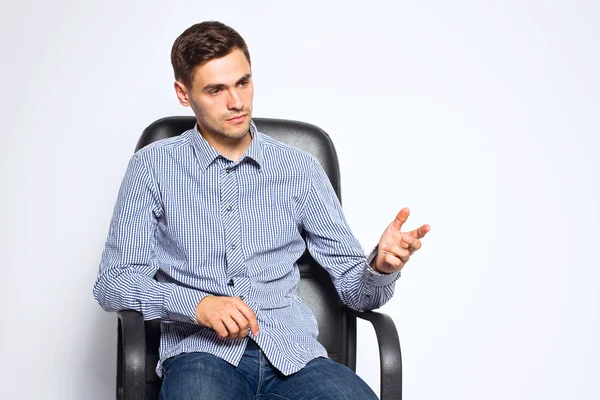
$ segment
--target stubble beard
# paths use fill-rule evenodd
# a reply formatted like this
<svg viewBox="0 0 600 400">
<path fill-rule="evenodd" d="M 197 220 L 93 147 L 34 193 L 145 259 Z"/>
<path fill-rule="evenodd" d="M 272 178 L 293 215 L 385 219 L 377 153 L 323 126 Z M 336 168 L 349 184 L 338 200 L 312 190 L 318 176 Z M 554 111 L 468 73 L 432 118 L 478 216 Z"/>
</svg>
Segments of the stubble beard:
<svg viewBox="0 0 600 400">
<path fill-rule="evenodd" d="M 203 127 L 209 130 L 213 133 L 230 139 L 242 139 L 249 131 L 250 127 L 251 111 L 252 111 L 251 107 L 245 107 L 239 111 L 229 113 L 223 116 L 218 120 L 202 112 L 202 110 L 195 103 L 193 108 L 196 113 L 198 121 L 202 121 Z M 247 118 L 244 124 L 228 126 L 227 120 L 245 114 Z"/>
</svg>

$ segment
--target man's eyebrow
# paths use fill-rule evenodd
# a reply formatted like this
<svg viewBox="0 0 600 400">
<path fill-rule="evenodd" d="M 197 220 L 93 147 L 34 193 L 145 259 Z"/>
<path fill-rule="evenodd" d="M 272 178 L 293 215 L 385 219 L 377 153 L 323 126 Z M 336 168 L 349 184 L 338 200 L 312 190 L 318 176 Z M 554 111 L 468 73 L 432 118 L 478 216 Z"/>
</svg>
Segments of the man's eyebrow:
<svg viewBox="0 0 600 400">
<path fill-rule="evenodd" d="M 239 83 L 243 81 L 249 80 L 251 78 L 251 74 L 249 73 L 247 73 L 247 74 L 243 76 L 243 77 L 239 79 L 237 83 Z"/>
<path fill-rule="evenodd" d="M 226 85 L 222 84 L 207 84 L 203 89 L 203 91 L 211 91 L 217 89 L 222 89 L 226 87 Z"/>
<path fill-rule="evenodd" d="M 209 91 L 226 88 L 226 84 L 221 84 L 215 83 L 217 84 L 210 84 L 206 85 L 203 89 L 203 91 L 207 92 Z M 236 83 L 236 85 L 244 81 L 246 81 L 250 79 L 252 75 L 249 73 L 241 77 Z"/>
</svg>

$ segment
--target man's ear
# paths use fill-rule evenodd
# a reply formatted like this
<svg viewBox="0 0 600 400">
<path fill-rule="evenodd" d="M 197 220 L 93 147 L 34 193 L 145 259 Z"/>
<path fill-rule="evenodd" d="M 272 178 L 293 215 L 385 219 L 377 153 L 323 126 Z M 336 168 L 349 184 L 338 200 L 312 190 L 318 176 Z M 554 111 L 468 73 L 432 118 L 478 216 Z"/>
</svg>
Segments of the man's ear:
<svg viewBox="0 0 600 400">
<path fill-rule="evenodd" d="M 188 91 L 184 84 L 178 81 L 174 81 L 174 88 L 176 92 L 177 97 L 178 97 L 180 104 L 186 107 L 190 106 L 190 101 Z"/>
</svg>

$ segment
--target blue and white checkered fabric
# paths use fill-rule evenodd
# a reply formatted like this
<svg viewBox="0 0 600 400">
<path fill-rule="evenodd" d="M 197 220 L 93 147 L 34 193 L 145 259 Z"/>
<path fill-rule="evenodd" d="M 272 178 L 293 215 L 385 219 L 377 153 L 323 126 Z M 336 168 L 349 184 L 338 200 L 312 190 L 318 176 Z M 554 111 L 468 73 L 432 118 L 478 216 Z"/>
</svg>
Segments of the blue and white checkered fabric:
<svg viewBox="0 0 600 400">
<path fill-rule="evenodd" d="M 196 305 L 207 295 L 240 296 L 256 313 L 260 331 L 255 340 L 275 367 L 286 375 L 296 372 L 314 358 L 328 355 L 317 339 L 318 330 L 314 316 L 296 294 L 300 276 L 296 263 L 307 247 L 313 257 L 328 271 L 343 302 L 351 308 L 363 310 L 381 307 L 393 294 L 398 273 L 388 275 L 378 274 L 369 267 L 363 250 L 349 228 L 328 177 L 315 159 L 307 153 L 283 144 L 257 131 L 251 124 L 252 143 L 237 163 L 225 158 L 209 145 L 195 128 L 176 137 L 156 142 L 140 150 L 132 157 L 120 190 L 93 294 L 106 311 L 130 309 L 140 311 L 146 319 L 163 319 L 158 374 L 162 374 L 161 361 L 181 353 L 198 351 L 211 353 L 236 366 L 243 355 L 247 340 L 220 339 L 212 329 L 198 325 L 195 316 Z M 306 242 L 300 234 L 305 231 Z"/>
</svg>

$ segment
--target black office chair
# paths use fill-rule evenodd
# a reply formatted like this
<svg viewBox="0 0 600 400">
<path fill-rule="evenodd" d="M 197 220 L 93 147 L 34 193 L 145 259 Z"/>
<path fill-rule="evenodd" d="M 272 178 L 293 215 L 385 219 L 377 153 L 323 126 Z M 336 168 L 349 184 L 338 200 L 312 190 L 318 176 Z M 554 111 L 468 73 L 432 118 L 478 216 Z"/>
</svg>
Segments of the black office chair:
<svg viewBox="0 0 600 400">
<path fill-rule="evenodd" d="M 358 312 L 343 306 L 327 272 L 316 263 L 306 252 L 298 262 L 301 275 L 299 290 L 300 297 L 311 309 L 317 318 L 319 329 L 319 341 L 326 349 L 330 358 L 355 370 L 356 364 L 356 317 L 370 321 L 374 327 L 379 347 L 381 370 L 381 400 L 396 400 L 402 398 L 402 372 L 401 353 L 398 335 L 392 319 L 387 315 L 370 311 Z M 135 311 L 126 310 L 118 313 L 118 345 L 117 400 L 136 400 L 157 399 L 162 380 L 155 373 L 158 356 L 160 332 L 160 322 L 156 320 L 144 322 L 142 315 Z M 311 153 L 319 162 L 326 172 L 339 198 L 340 196 L 340 182 L 338 160 L 332 141 L 322 129 L 310 124 L 295 121 L 261 118 L 255 118 L 254 121 L 259 131 L 280 141 Z M 157 140 L 178 135 L 195 126 L 195 117 L 167 117 L 154 122 L 144 130 L 137 145 L 137 150 Z"/>
</svg>

